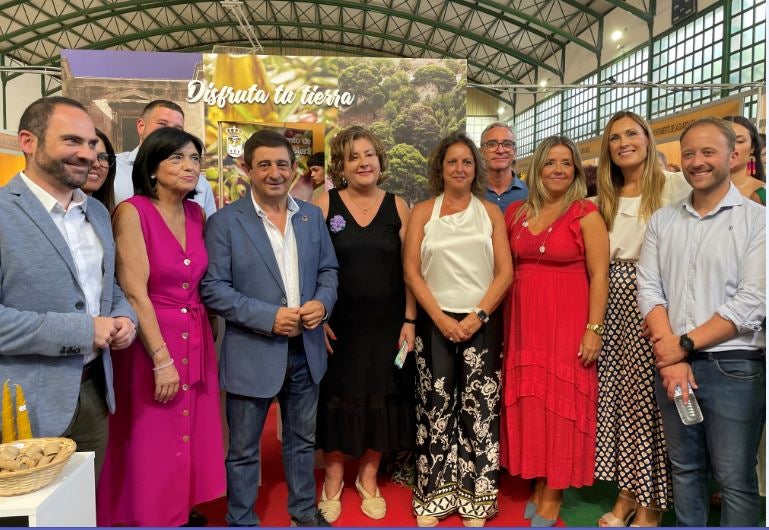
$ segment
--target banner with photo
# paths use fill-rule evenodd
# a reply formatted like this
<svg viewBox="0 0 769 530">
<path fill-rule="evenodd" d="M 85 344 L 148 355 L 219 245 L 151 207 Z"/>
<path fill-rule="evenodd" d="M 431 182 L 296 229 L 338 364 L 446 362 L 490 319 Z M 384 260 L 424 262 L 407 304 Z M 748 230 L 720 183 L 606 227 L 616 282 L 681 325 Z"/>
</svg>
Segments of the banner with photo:
<svg viewBox="0 0 769 530">
<path fill-rule="evenodd" d="M 328 144 L 338 130 L 355 124 L 368 127 L 386 144 L 389 166 L 383 188 L 403 196 L 410 204 L 428 198 L 426 167 L 430 151 L 448 132 L 465 128 L 466 98 L 466 60 L 304 56 L 281 56 L 76 50 L 63 50 L 62 55 L 62 94 L 84 102 L 98 127 L 110 137 L 118 152 L 132 150 L 139 143 L 135 124 L 144 106 L 155 98 L 177 102 L 185 111 L 185 129 L 203 139 L 206 151 L 203 168 L 220 207 L 244 195 L 248 180 L 239 149 L 251 133 L 262 127 L 274 127 L 289 139 L 297 156 L 298 168 L 290 193 L 299 199 L 310 199 L 314 192 L 306 162 L 313 153 L 325 152 L 328 163 Z"/>
</svg>

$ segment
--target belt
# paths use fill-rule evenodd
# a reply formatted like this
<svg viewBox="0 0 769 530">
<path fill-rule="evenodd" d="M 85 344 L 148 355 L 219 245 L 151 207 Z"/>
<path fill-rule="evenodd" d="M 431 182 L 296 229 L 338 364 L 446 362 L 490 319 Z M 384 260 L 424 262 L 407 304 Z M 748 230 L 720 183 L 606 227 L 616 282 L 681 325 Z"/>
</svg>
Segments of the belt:
<svg viewBox="0 0 769 530">
<path fill-rule="evenodd" d="M 101 377 L 103 374 L 103 370 L 102 359 L 98 357 L 84 365 L 81 378 L 81 383 L 84 382 Z"/>
<path fill-rule="evenodd" d="M 713 352 L 703 351 L 695 351 L 688 355 L 688 361 L 698 360 L 763 360 L 765 357 L 765 352 L 761 350 L 730 350 L 726 351 Z"/>
</svg>

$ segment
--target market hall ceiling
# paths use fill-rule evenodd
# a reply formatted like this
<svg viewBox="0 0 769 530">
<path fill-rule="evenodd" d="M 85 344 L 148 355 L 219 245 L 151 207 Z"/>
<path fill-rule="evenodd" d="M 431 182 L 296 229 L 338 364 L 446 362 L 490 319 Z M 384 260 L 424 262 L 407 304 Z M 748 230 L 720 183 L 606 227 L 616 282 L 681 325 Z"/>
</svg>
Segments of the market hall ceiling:
<svg viewBox="0 0 769 530">
<path fill-rule="evenodd" d="M 438 0 L 248 0 L 241 2 L 80 0 L 0 1 L 0 65 L 9 65 L 8 57 L 29 66 L 59 66 L 61 49 L 109 49 L 114 50 L 211 52 L 214 46 L 253 47 L 235 10 L 225 4 L 236 4 L 263 50 L 258 53 L 285 55 L 312 55 L 323 49 L 324 54 L 422 58 L 459 58 L 468 60 L 468 82 L 481 85 L 536 84 L 537 67 L 552 74 L 553 79 L 563 82 L 565 44 L 571 42 L 595 54 L 602 49 L 603 17 L 613 9 L 621 9 L 648 22 L 653 18 L 656 0 L 456 0 L 450 1 Z"/>
</svg>

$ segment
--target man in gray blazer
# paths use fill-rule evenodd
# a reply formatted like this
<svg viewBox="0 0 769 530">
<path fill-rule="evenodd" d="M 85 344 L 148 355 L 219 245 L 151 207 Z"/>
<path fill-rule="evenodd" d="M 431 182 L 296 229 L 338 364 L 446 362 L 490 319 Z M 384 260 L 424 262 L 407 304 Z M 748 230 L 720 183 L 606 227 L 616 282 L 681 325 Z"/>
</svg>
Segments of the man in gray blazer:
<svg viewBox="0 0 769 530">
<path fill-rule="evenodd" d="M 220 385 L 226 392 L 226 407 L 229 430 L 229 448 L 226 460 L 228 499 L 227 523 L 234 526 L 255 526 L 259 521 L 254 511 L 259 481 L 260 459 L 259 445 L 266 415 L 275 396 L 279 398 L 283 423 L 283 463 L 289 490 L 288 509 L 293 526 L 330 526 L 315 506 L 314 447 L 319 383 L 327 367 L 323 325 L 336 300 L 337 261 L 321 212 L 317 207 L 290 197 L 288 191 L 296 169 L 294 152 L 287 140 L 275 131 L 263 130 L 251 135 L 244 147 L 245 162 L 251 182 L 251 193 L 212 215 L 206 226 L 206 243 L 209 255 L 208 271 L 201 284 L 201 294 L 206 305 L 226 319 L 220 362 Z"/>
<path fill-rule="evenodd" d="M 96 136 L 93 122 L 81 104 L 68 98 L 53 97 L 38 99 L 25 110 L 19 124 L 18 140 L 26 161 L 26 168 L 0 190 L 0 379 L 21 385 L 25 394 L 33 436 L 65 436 L 74 439 L 80 451 L 95 451 L 97 480 L 106 449 L 108 412 L 115 409 L 110 351 L 126 348 L 134 340 L 136 316 L 115 281 L 114 268 L 115 251 L 108 212 L 100 202 L 85 195 L 80 189 L 96 159 Z"/>
</svg>

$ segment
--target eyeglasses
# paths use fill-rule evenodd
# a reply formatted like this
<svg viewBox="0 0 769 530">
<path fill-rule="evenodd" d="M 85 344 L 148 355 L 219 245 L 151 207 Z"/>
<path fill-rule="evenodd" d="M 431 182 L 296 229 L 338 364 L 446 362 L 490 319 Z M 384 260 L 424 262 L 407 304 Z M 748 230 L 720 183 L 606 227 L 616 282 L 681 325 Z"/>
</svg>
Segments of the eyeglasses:
<svg viewBox="0 0 769 530">
<path fill-rule="evenodd" d="M 97 156 L 97 160 L 101 167 L 108 169 L 114 165 L 116 160 L 116 155 L 111 154 L 107 153 L 99 153 Z"/>
<path fill-rule="evenodd" d="M 496 151 L 500 145 L 503 149 L 503 150 L 507 152 L 511 152 L 516 148 L 516 143 L 508 140 L 501 142 L 494 140 L 490 140 L 481 145 L 487 150 L 490 151 Z"/>
</svg>

